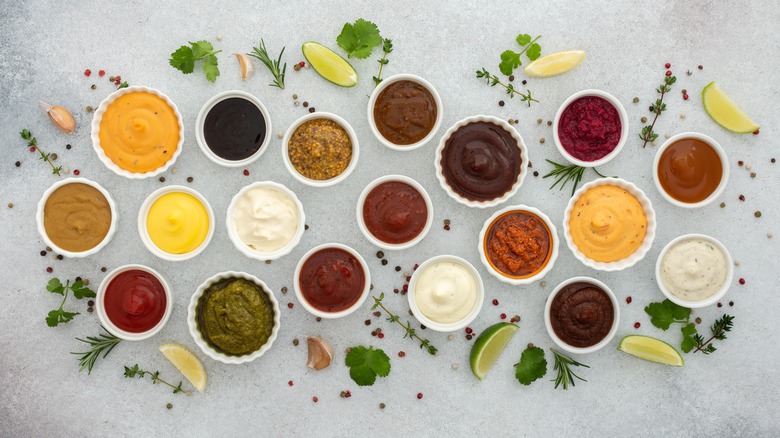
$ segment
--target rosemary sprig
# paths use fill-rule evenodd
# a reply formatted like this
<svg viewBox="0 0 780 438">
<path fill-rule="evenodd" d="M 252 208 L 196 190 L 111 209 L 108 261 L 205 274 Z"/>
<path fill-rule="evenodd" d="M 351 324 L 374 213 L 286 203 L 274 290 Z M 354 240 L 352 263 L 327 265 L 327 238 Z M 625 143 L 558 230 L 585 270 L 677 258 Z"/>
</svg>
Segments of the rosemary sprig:
<svg viewBox="0 0 780 438">
<path fill-rule="evenodd" d="M 711 354 L 717 350 L 711 342 L 714 340 L 726 340 L 726 333 L 731 331 L 734 317 L 727 314 L 724 314 L 721 318 L 715 321 L 711 327 L 712 336 L 705 341 L 701 335 L 697 334 L 694 337 L 697 347 L 694 352 L 702 351 L 705 354 Z"/>
<path fill-rule="evenodd" d="M 481 79 L 484 78 L 487 84 L 491 86 L 499 85 L 503 87 L 508 95 L 513 99 L 516 95 L 520 97 L 521 102 L 526 102 L 530 108 L 531 102 L 540 102 L 532 97 L 530 90 L 527 90 L 527 94 L 523 94 L 522 92 L 515 89 L 512 84 L 503 84 L 498 77 L 489 73 L 484 67 L 480 70 L 476 71 L 476 77 Z"/>
<path fill-rule="evenodd" d="M 406 326 L 401 322 L 399 317 L 391 312 L 383 305 L 382 301 L 384 298 L 384 292 L 382 292 L 379 297 L 372 296 L 375 302 L 371 309 L 374 310 L 380 308 L 389 315 L 387 321 L 396 323 L 405 329 L 406 333 L 403 338 L 409 337 L 411 339 L 419 340 L 421 349 L 425 348 L 430 355 L 436 355 L 437 351 L 438 351 L 436 347 L 432 345 L 428 339 L 423 339 L 417 335 L 415 329 L 411 328 L 411 324 L 407 321 Z"/>
<path fill-rule="evenodd" d="M 551 348 L 554 355 L 555 361 L 553 370 L 558 372 L 557 377 L 551 381 L 555 381 L 555 389 L 562 385 L 564 390 L 567 390 L 570 384 L 573 388 L 575 385 L 575 379 L 576 379 L 586 382 L 588 381 L 577 375 L 571 370 L 570 366 L 582 366 L 587 368 L 591 368 L 584 364 L 578 362 Z"/>
<path fill-rule="evenodd" d="M 641 133 L 639 136 L 642 141 L 643 139 L 643 148 L 646 147 L 647 143 L 655 141 L 658 137 L 658 135 L 653 129 L 659 115 L 667 109 L 666 105 L 663 101 L 665 94 L 671 90 L 671 85 L 676 82 L 676 76 L 664 76 L 664 83 L 659 86 L 656 90 L 660 95 L 656 102 L 649 107 L 651 112 L 653 112 L 655 116 L 651 124 L 643 127 Z"/>
<path fill-rule="evenodd" d="M 86 339 L 76 338 L 78 340 L 88 344 L 92 348 L 88 351 L 84 352 L 71 352 L 71 354 L 82 355 L 79 359 L 80 363 L 80 367 L 79 371 L 83 371 L 86 367 L 90 375 L 94 365 L 102 352 L 104 359 L 121 340 L 108 332 L 99 334 L 97 337 L 87 337 Z"/>
<path fill-rule="evenodd" d="M 274 82 L 267 85 L 283 89 L 285 88 L 284 79 L 287 64 L 285 63 L 280 71 L 281 60 L 285 49 L 284 46 L 277 59 L 273 60 L 270 58 L 263 40 L 261 39 L 260 47 L 254 47 L 252 52 L 247 54 L 247 55 L 255 58 L 261 61 L 269 70 L 274 77 Z"/>
<path fill-rule="evenodd" d="M 40 159 L 48 163 L 51 167 L 54 174 L 60 176 L 62 171 L 62 166 L 55 166 L 51 159 L 51 153 L 45 153 L 39 148 L 37 144 L 37 140 L 27 129 L 23 129 L 20 133 L 21 138 L 27 141 L 27 147 L 33 147 L 40 155 L 39 159 Z"/>
<path fill-rule="evenodd" d="M 173 393 L 184 393 L 191 396 L 191 391 L 187 391 L 183 390 L 181 381 L 175 386 L 159 377 L 160 371 L 151 372 L 140 369 L 137 363 L 132 367 L 124 366 L 124 378 L 142 378 L 149 375 L 153 384 L 161 383 L 166 385 L 173 389 Z"/>
<path fill-rule="evenodd" d="M 375 87 L 381 83 L 383 79 L 381 78 L 383 67 L 389 63 L 389 61 L 386 56 L 393 51 L 393 45 L 391 39 L 385 38 L 383 41 L 383 47 L 382 45 L 383 54 L 382 58 L 377 61 L 380 65 L 378 75 L 373 77 L 375 83 Z"/>
<path fill-rule="evenodd" d="M 571 194 L 574 194 L 582 178 L 586 168 L 572 164 L 567 166 L 547 159 L 545 160 L 555 167 L 547 174 L 543 178 L 554 176 L 556 179 L 553 185 L 548 189 L 552 189 L 560 184 L 559 190 L 563 189 L 569 181 L 573 181 L 572 191 Z M 595 168 L 591 168 L 596 174 L 602 177 L 607 177 L 602 174 Z"/>
</svg>

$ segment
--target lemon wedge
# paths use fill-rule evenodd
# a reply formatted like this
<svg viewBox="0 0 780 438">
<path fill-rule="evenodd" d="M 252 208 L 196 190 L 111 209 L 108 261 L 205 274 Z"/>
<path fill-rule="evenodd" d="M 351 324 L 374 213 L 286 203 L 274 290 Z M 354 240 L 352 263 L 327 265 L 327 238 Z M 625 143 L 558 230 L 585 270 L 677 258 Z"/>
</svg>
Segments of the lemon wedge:
<svg viewBox="0 0 780 438">
<path fill-rule="evenodd" d="M 743 134 L 751 133 L 759 129 L 759 125 L 754 122 L 743 110 L 739 108 L 733 100 L 721 90 L 719 86 L 713 81 L 704 87 L 702 91 L 702 103 L 707 114 L 718 124 L 731 132 Z"/>
<path fill-rule="evenodd" d="M 352 87 L 356 85 L 358 80 L 358 75 L 356 71 L 349 62 L 328 48 L 316 42 L 307 42 L 302 45 L 302 51 L 304 56 L 314 70 L 324 78 L 329 81 L 337 85 L 344 87 Z"/>
<path fill-rule="evenodd" d="M 673 347 L 667 343 L 651 337 L 640 335 L 628 335 L 623 338 L 618 346 L 618 350 L 622 351 L 644 360 L 668 365 L 681 367 L 685 365 L 682 355 Z"/>
<path fill-rule="evenodd" d="M 179 344 L 171 343 L 160 345 L 159 349 L 165 356 L 199 392 L 203 392 L 207 382 L 207 374 L 204 366 L 200 359 L 196 356 L 187 348 Z"/>
<path fill-rule="evenodd" d="M 530 77 L 546 78 L 566 73 L 581 64 L 585 57 L 585 51 L 581 50 L 574 50 L 572 51 L 564 51 L 551 54 L 538 59 L 526 66 L 525 73 Z"/>
</svg>

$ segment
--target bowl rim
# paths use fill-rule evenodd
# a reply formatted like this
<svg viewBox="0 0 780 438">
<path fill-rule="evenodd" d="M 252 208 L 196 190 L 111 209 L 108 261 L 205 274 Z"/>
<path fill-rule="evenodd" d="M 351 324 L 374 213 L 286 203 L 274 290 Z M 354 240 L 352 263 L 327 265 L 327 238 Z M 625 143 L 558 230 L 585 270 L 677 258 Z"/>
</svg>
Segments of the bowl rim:
<svg viewBox="0 0 780 438">
<path fill-rule="evenodd" d="M 280 312 L 277 300 L 272 290 L 264 282 L 254 275 L 238 271 L 223 271 L 208 278 L 200 284 L 192 296 L 187 309 L 187 321 L 190 335 L 202 352 L 212 359 L 225 364 L 240 364 L 250 362 L 264 355 L 272 346 L 277 337 L 280 325 Z M 207 288 L 216 282 L 230 278 L 240 278 L 251 282 L 260 287 L 269 299 L 274 315 L 272 332 L 266 343 L 254 352 L 240 356 L 231 356 L 218 351 L 206 342 L 198 328 L 196 310 L 198 302 Z"/>
<path fill-rule="evenodd" d="M 718 240 L 708 235 L 695 233 L 681 235 L 673 239 L 665 245 L 659 254 L 655 266 L 655 275 L 657 284 L 664 296 L 674 303 L 687 308 L 702 308 L 714 304 L 723 298 L 730 288 L 734 275 L 734 263 L 731 255 L 726 247 Z M 663 282 L 661 276 L 661 264 L 664 257 L 670 249 L 680 242 L 695 239 L 699 239 L 704 240 L 713 244 L 720 249 L 724 256 L 727 268 L 726 277 L 724 283 L 716 293 L 709 297 L 699 301 L 688 301 L 678 297 L 671 293 Z"/>
<path fill-rule="evenodd" d="M 70 177 L 65 179 L 57 181 L 44 191 L 37 205 L 36 214 L 36 223 L 39 234 L 46 245 L 53 249 L 56 253 L 69 258 L 83 258 L 94 254 L 98 252 L 110 242 L 116 232 L 118 219 L 118 210 L 115 202 L 108 191 L 103 186 L 96 182 L 82 177 Z M 74 183 L 80 183 L 88 185 L 95 188 L 104 196 L 109 206 L 111 213 L 111 220 L 107 234 L 104 237 L 96 246 L 87 250 L 79 252 L 69 251 L 62 248 L 57 245 L 51 240 L 46 232 L 44 224 L 44 211 L 46 203 L 53 192 L 61 187 Z"/>
<path fill-rule="evenodd" d="M 595 352 L 603 348 L 613 340 L 618 330 L 620 319 L 620 307 L 614 292 L 604 283 L 594 278 L 585 276 L 575 276 L 560 283 L 555 287 L 546 300 L 544 312 L 544 321 L 547 332 L 550 337 L 558 347 L 569 353 L 578 354 L 586 354 Z M 590 283 L 604 290 L 612 302 L 614 316 L 612 325 L 608 334 L 602 340 L 590 347 L 575 347 L 566 343 L 557 336 L 552 327 L 550 313 L 552 303 L 555 297 L 564 287 L 575 282 L 581 282 Z"/>
<path fill-rule="evenodd" d="M 413 273 L 409 282 L 409 286 L 407 296 L 410 308 L 415 318 L 422 324 L 435 331 L 442 332 L 453 332 L 464 328 L 474 321 L 479 314 L 484 304 L 485 292 L 483 281 L 477 269 L 469 262 L 463 258 L 453 255 L 444 254 L 432 257 L 423 262 Z M 440 323 L 432 320 L 425 316 L 419 308 L 416 303 L 414 291 L 417 282 L 422 272 L 431 265 L 441 261 L 447 261 L 457 263 L 467 268 L 473 274 L 477 287 L 477 298 L 475 306 L 464 318 L 459 321 L 448 323 Z"/>
<path fill-rule="evenodd" d="M 482 263 L 491 274 L 501 281 L 513 285 L 523 285 L 530 284 L 541 279 L 552 270 L 554 264 L 559 254 L 559 239 L 557 233 L 557 229 L 552 221 L 547 215 L 537 208 L 521 204 L 506 207 L 497 211 L 485 221 L 479 235 L 478 250 Z M 486 239 L 488 231 L 498 218 L 513 212 L 525 212 L 530 213 L 543 221 L 548 230 L 550 237 L 550 256 L 546 263 L 542 268 L 531 275 L 526 277 L 512 277 L 495 268 L 489 259 L 486 249 Z"/>
<path fill-rule="evenodd" d="M 710 204 L 716 199 L 721 196 L 724 192 L 730 176 L 730 169 L 728 163 L 728 158 L 724 148 L 713 138 L 705 134 L 693 131 L 689 131 L 674 135 L 665 141 L 657 150 L 653 161 L 652 174 L 654 185 L 658 191 L 665 200 L 673 205 L 684 208 L 691 209 L 700 208 Z M 701 201 L 694 203 L 688 203 L 677 200 L 665 191 L 660 182 L 658 176 L 658 169 L 663 152 L 676 142 L 688 138 L 700 140 L 706 143 L 714 149 L 721 161 L 722 171 L 721 181 L 716 188 L 708 197 Z"/>
<path fill-rule="evenodd" d="M 253 95 L 247 92 L 239 90 L 227 90 L 219 93 L 213 96 L 205 102 L 199 111 L 196 119 L 195 126 L 196 141 L 200 149 L 209 159 L 215 163 L 225 167 L 239 167 L 248 165 L 259 159 L 267 150 L 271 140 L 271 134 L 273 130 L 270 116 L 267 109 L 260 99 Z M 264 138 L 259 149 L 253 154 L 246 158 L 239 160 L 230 160 L 220 157 L 210 149 L 206 141 L 204 131 L 205 120 L 209 112 L 219 103 L 230 98 L 242 98 L 254 104 L 260 111 L 262 116 L 265 120 L 266 130 Z"/>
<path fill-rule="evenodd" d="M 359 154 L 359 144 L 357 136 L 351 125 L 343 118 L 335 114 L 328 112 L 315 112 L 304 115 L 292 123 L 286 131 L 282 140 L 282 144 L 281 151 L 284 164 L 289 173 L 297 180 L 306 185 L 314 187 L 328 187 L 336 184 L 344 180 L 352 173 L 357 165 Z M 289 157 L 289 141 L 296 130 L 304 123 L 310 120 L 323 118 L 330 120 L 340 125 L 346 132 L 350 140 L 352 148 L 352 154 L 350 162 L 344 171 L 340 174 L 327 180 L 315 180 L 305 177 L 296 170 L 292 164 Z"/>
<path fill-rule="evenodd" d="M 487 208 L 496 206 L 505 202 L 514 196 L 522 185 L 528 171 L 529 155 L 528 150 L 524 142 L 522 137 L 512 125 L 505 121 L 496 117 L 487 115 L 477 115 L 464 118 L 452 125 L 444 134 L 440 139 L 435 154 L 434 164 L 436 171 L 436 176 L 445 193 L 460 204 L 470 207 L 481 208 Z M 516 140 L 517 146 L 520 151 L 520 156 L 522 161 L 519 174 L 511 189 L 501 196 L 490 200 L 482 201 L 473 201 L 462 197 L 453 190 L 447 182 L 443 174 L 443 168 L 441 162 L 443 158 L 442 153 L 448 139 L 460 128 L 470 123 L 483 122 L 492 123 L 498 125 L 507 131 Z"/>
<path fill-rule="evenodd" d="M 306 219 L 303 206 L 301 202 L 294 192 L 282 184 L 271 181 L 256 181 L 241 188 L 232 198 L 226 213 L 226 227 L 229 238 L 235 247 L 246 256 L 260 261 L 275 260 L 288 254 L 299 244 L 304 233 Z M 290 241 L 284 246 L 274 251 L 269 252 L 256 250 L 250 247 L 241 240 L 233 223 L 233 213 L 240 198 L 250 190 L 261 187 L 267 187 L 275 189 L 287 195 L 295 204 L 298 211 L 298 228 Z"/>
<path fill-rule="evenodd" d="M 376 246 L 386 250 L 401 250 L 411 248 L 423 240 L 427 235 L 432 225 L 434 212 L 433 204 L 429 195 L 422 185 L 412 178 L 404 175 L 392 174 L 394 175 L 387 175 L 376 178 L 365 187 L 358 198 L 356 209 L 357 223 L 364 237 Z M 403 243 L 395 244 L 384 242 L 377 238 L 371 233 L 366 225 L 362 212 L 368 194 L 375 188 L 383 183 L 392 181 L 405 183 L 409 185 L 419 192 L 423 198 L 428 212 L 425 225 L 421 232 L 415 237 L 409 241 Z"/>
<path fill-rule="evenodd" d="M 559 108 L 553 120 L 553 139 L 557 149 L 565 159 L 571 163 L 581 167 L 594 167 L 604 165 L 616 157 L 623 148 L 627 140 L 629 132 L 629 121 L 627 113 L 621 102 L 611 94 L 601 90 L 595 89 L 586 89 L 573 94 L 564 101 Z M 562 145 L 560 139 L 558 132 L 559 122 L 563 113 L 571 103 L 580 98 L 589 96 L 593 96 L 602 98 L 608 101 L 617 110 L 621 124 L 621 132 L 619 141 L 615 148 L 609 153 L 600 159 L 593 161 L 585 161 L 578 159 L 570 154 Z"/>
<path fill-rule="evenodd" d="M 443 121 L 443 113 L 444 109 L 442 101 L 437 91 L 430 82 L 417 75 L 408 73 L 402 73 L 393 75 L 384 79 L 373 91 L 370 97 L 367 108 L 367 117 L 369 126 L 377 141 L 389 149 L 400 151 L 411 151 L 419 148 L 431 141 L 438 131 Z M 421 85 L 429 91 L 433 98 L 437 109 L 437 116 L 431 131 L 423 138 L 417 142 L 407 145 L 400 145 L 393 143 L 384 137 L 378 130 L 374 116 L 374 107 L 380 93 L 390 85 L 401 80 L 405 80 L 417 83 Z"/>
<path fill-rule="evenodd" d="M 93 148 L 99 159 L 105 166 L 116 174 L 129 179 L 143 179 L 153 177 L 168 170 L 175 162 L 178 157 L 181 153 L 184 145 L 184 130 L 182 116 L 177 107 L 169 97 L 156 89 L 144 86 L 131 86 L 114 91 L 103 100 L 95 111 L 91 124 L 91 139 Z M 163 165 L 152 171 L 141 173 L 131 172 L 122 168 L 117 165 L 106 155 L 101 146 L 99 137 L 100 125 L 103 116 L 108 106 L 120 97 L 133 92 L 146 92 L 157 96 L 164 100 L 167 105 L 172 109 L 177 119 L 179 130 L 179 139 L 176 149 L 169 159 Z"/>
<path fill-rule="evenodd" d="M 95 302 L 96 311 L 100 324 L 111 334 L 121 339 L 131 341 L 139 341 L 147 339 L 161 331 L 168 321 L 171 315 L 174 306 L 173 301 L 173 294 L 168 283 L 160 273 L 152 268 L 141 264 L 127 264 L 118 267 L 109 272 L 101 282 L 96 295 Z M 128 332 L 117 327 L 108 317 L 105 310 L 105 296 L 106 290 L 111 281 L 119 274 L 131 270 L 140 270 L 148 273 L 154 276 L 159 280 L 163 287 L 166 298 L 166 308 L 162 318 L 154 327 L 144 332 L 138 333 Z"/>
<path fill-rule="evenodd" d="M 137 226 L 140 237 L 144 245 L 151 253 L 164 260 L 171 261 L 182 261 L 190 259 L 200 254 L 209 244 L 213 237 L 215 230 L 215 218 L 214 213 L 209 203 L 205 197 L 197 191 L 189 187 L 178 185 L 171 185 L 156 189 L 144 200 L 139 210 Z M 188 194 L 199 200 L 204 206 L 207 212 L 209 223 L 209 228 L 205 239 L 197 248 L 187 253 L 179 254 L 173 254 L 164 251 L 155 244 L 149 235 L 146 225 L 146 219 L 149 213 L 151 206 L 161 197 L 166 194 L 180 192 Z"/>
<path fill-rule="evenodd" d="M 354 312 L 362 306 L 370 292 L 371 284 L 371 276 L 369 268 L 363 257 L 354 249 L 346 245 L 338 243 L 326 243 L 315 246 L 305 253 L 300 259 L 294 272 L 293 284 L 296 297 L 303 307 L 310 313 L 321 318 L 332 319 L 336 319 L 344 317 Z M 364 272 L 365 282 L 361 295 L 353 305 L 346 309 L 336 312 L 327 312 L 316 309 L 304 297 L 300 287 L 300 276 L 301 270 L 305 262 L 315 253 L 324 249 L 334 249 L 332 248 L 343 250 L 356 258 Z"/>
<path fill-rule="evenodd" d="M 569 200 L 564 213 L 563 222 L 564 235 L 567 245 L 577 259 L 585 265 L 597 270 L 610 272 L 623 270 L 633 266 L 645 257 L 651 248 L 655 238 L 657 225 L 655 212 L 649 199 L 642 190 L 632 183 L 621 178 L 607 177 L 597 179 L 587 183 L 578 189 Z M 576 202 L 588 189 L 603 185 L 612 185 L 624 189 L 634 196 L 643 208 L 647 222 L 646 234 L 641 245 L 630 255 L 623 259 L 611 262 L 599 262 L 586 257 L 573 242 L 569 225 L 569 217 Z"/>
</svg>

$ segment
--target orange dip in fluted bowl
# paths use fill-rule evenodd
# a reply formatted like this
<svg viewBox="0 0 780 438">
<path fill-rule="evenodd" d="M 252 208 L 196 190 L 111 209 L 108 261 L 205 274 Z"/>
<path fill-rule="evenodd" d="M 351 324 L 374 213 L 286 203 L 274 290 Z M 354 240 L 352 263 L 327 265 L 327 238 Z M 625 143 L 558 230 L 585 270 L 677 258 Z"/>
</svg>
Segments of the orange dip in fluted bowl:
<svg viewBox="0 0 780 438">
<path fill-rule="evenodd" d="M 107 167 L 119 175 L 133 179 L 140 179 L 154 176 L 167 170 L 175 161 L 181 151 L 184 140 L 182 118 L 177 108 L 169 98 L 157 90 L 140 86 L 133 86 L 118 90 L 107 97 L 100 105 L 96 111 L 93 119 L 91 136 L 94 148 L 98 156 Z"/>
</svg>

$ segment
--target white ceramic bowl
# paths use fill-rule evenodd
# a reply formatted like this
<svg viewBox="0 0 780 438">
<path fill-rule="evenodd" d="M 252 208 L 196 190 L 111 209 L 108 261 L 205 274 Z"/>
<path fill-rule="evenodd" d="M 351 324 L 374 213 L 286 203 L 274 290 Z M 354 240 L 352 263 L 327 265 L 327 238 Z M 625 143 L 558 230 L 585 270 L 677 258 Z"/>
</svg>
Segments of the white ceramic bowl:
<svg viewBox="0 0 780 438">
<path fill-rule="evenodd" d="M 357 164 L 359 156 L 359 145 L 357 137 L 351 125 L 342 118 L 334 114 L 326 112 L 316 112 L 302 116 L 291 125 L 286 132 L 282 141 L 282 156 L 284 164 L 290 174 L 297 180 L 307 185 L 314 187 L 326 187 L 334 185 L 346 179 L 353 171 Z M 300 125 L 312 119 L 326 119 L 334 121 L 342 127 L 346 132 L 350 140 L 352 148 L 352 154 L 350 162 L 344 171 L 335 177 L 327 180 L 316 180 L 305 177 L 296 170 L 292 164 L 289 156 L 288 147 L 290 139 Z"/>
<path fill-rule="evenodd" d="M 676 206 L 691 209 L 703 207 L 711 203 L 723 193 L 728 182 L 730 172 L 727 155 L 722 146 L 714 139 L 706 135 L 695 132 L 685 132 L 673 136 L 666 140 L 657 151 L 653 163 L 653 180 L 657 189 L 665 200 Z M 715 191 L 704 200 L 694 203 L 687 203 L 675 199 L 666 192 L 661 185 L 658 176 L 658 166 L 663 152 L 672 144 L 680 140 L 690 138 L 701 140 L 711 146 L 716 152 L 721 160 L 722 170 L 722 177 L 720 182 Z"/>
<path fill-rule="evenodd" d="M 657 259 L 655 270 L 655 275 L 658 286 L 664 295 L 671 301 L 681 306 L 692 308 L 702 308 L 716 303 L 720 301 L 729 289 L 734 276 L 734 265 L 732 257 L 726 248 L 721 242 L 714 238 L 703 234 L 686 234 L 678 237 L 669 242 L 662 250 Z M 671 293 L 663 282 L 661 276 L 661 266 L 663 258 L 672 247 L 678 243 L 689 239 L 700 239 L 711 243 L 723 253 L 726 263 L 726 278 L 721 288 L 713 295 L 703 300 L 697 301 L 691 301 L 685 300 L 676 296 Z"/>
<path fill-rule="evenodd" d="M 240 364 L 252 361 L 260 357 L 268 351 L 272 346 L 277 337 L 280 325 L 280 312 L 278 303 L 272 291 L 263 281 L 252 275 L 243 272 L 227 271 L 217 274 L 207 279 L 197 288 L 190 301 L 188 308 L 187 322 L 191 336 L 203 353 L 215 360 L 227 364 Z M 220 352 L 206 342 L 198 328 L 196 308 L 200 299 L 207 288 L 215 283 L 230 278 L 240 278 L 248 281 L 260 286 L 266 294 L 268 298 L 274 313 L 274 326 L 271 334 L 266 343 L 261 346 L 261 348 L 249 354 L 240 356 L 228 355 Z"/>
<path fill-rule="evenodd" d="M 288 254 L 297 246 L 301 239 L 305 228 L 305 215 L 302 204 L 295 194 L 285 186 L 281 184 L 269 181 L 258 181 L 243 187 L 232 199 L 227 210 L 226 225 L 229 238 L 237 249 L 248 257 L 263 261 L 268 260 L 274 260 Z M 260 187 L 267 187 L 276 189 L 284 193 L 292 199 L 298 210 L 298 227 L 292 239 L 283 247 L 271 252 L 261 251 L 251 248 L 240 239 L 233 220 L 233 212 L 240 198 L 248 191 Z"/>
<path fill-rule="evenodd" d="M 610 94 L 600 90 L 592 89 L 588 89 L 575 93 L 567 98 L 559 108 L 554 118 L 553 125 L 553 136 L 554 142 L 559 152 L 571 163 L 583 167 L 595 167 L 605 164 L 614 158 L 622 149 L 628 139 L 629 123 L 627 113 L 620 101 Z M 618 112 L 621 124 L 621 132 L 620 139 L 613 151 L 598 160 L 592 161 L 584 161 L 576 158 L 566 151 L 562 145 L 558 134 L 560 118 L 567 107 L 574 101 L 580 98 L 592 96 L 603 98 L 612 104 Z"/>
<path fill-rule="evenodd" d="M 409 177 L 401 175 L 387 175 L 378 178 L 368 184 L 359 197 L 356 210 L 357 218 L 357 222 L 362 233 L 371 243 L 381 248 L 388 250 L 400 250 L 412 247 L 424 239 L 431 227 L 433 220 L 434 211 L 432 202 L 426 190 L 416 181 Z M 365 223 L 363 215 L 363 209 L 366 198 L 371 191 L 379 185 L 389 181 L 397 181 L 405 183 L 413 187 L 420 193 L 424 200 L 427 208 L 427 219 L 423 229 L 415 238 L 407 242 L 398 244 L 393 244 L 384 242 L 375 237 L 368 229 Z"/>
<path fill-rule="evenodd" d="M 521 285 L 530 284 L 543 278 L 552 268 L 558 256 L 559 250 L 559 239 L 557 235 L 557 230 L 555 226 L 548 216 L 536 208 L 527 206 L 521 204 L 507 207 L 496 212 L 485 221 L 479 235 L 478 250 L 481 260 L 483 264 L 491 274 L 503 282 L 513 285 Z M 543 221 L 550 233 L 550 255 L 546 264 L 538 271 L 529 276 L 521 277 L 513 277 L 498 270 L 490 261 L 487 254 L 487 245 L 486 238 L 489 230 L 494 221 L 505 214 L 512 212 L 526 212 L 536 216 Z"/>
<path fill-rule="evenodd" d="M 220 165 L 228 167 L 239 167 L 248 165 L 260 158 L 268 148 L 273 130 L 271 120 L 268 111 L 261 101 L 253 95 L 239 90 L 230 90 L 218 94 L 209 99 L 201 108 L 197 116 L 195 130 L 197 143 L 204 154 L 214 162 Z M 206 141 L 204 133 L 204 126 L 207 115 L 217 104 L 229 98 L 240 98 L 248 101 L 255 105 L 260 111 L 265 121 L 266 128 L 265 135 L 259 149 L 252 155 L 244 159 L 238 160 L 230 160 L 220 157 L 211 150 Z"/>
<path fill-rule="evenodd" d="M 592 353 L 601 349 L 611 342 L 615 335 L 619 326 L 620 314 L 619 304 L 612 290 L 602 282 L 593 278 L 581 276 L 571 278 L 562 282 L 552 291 L 547 300 L 545 305 L 544 316 L 545 325 L 548 333 L 557 346 L 569 353 L 580 354 Z M 550 312 L 553 300 L 558 293 L 566 286 L 576 282 L 583 282 L 592 284 L 599 287 L 607 293 L 613 306 L 614 319 L 610 330 L 606 337 L 598 343 L 589 347 L 575 347 L 566 343 L 557 336 L 552 327 Z"/>
<path fill-rule="evenodd" d="M 109 169 L 118 175 L 131 179 L 142 179 L 152 177 L 164 172 L 175 163 L 176 159 L 181 153 L 184 142 L 184 134 L 182 117 L 177 107 L 166 95 L 155 89 L 142 86 L 131 86 L 126 88 L 120 89 L 110 94 L 103 100 L 95 111 L 91 126 L 91 137 L 93 148 L 101 162 Z M 101 146 L 99 135 L 101 121 L 107 107 L 117 99 L 122 96 L 134 92 L 146 92 L 157 96 L 161 98 L 170 106 L 177 118 L 179 130 L 179 140 L 176 149 L 167 162 L 160 167 L 152 171 L 143 173 L 134 173 L 121 168 L 117 165 L 106 155 Z"/>
<path fill-rule="evenodd" d="M 410 151 L 421 147 L 429 142 L 436 134 L 441 124 L 443 117 L 443 105 L 440 97 L 436 89 L 426 80 L 416 75 L 410 74 L 397 74 L 384 79 L 373 91 L 369 100 L 367 112 L 369 125 L 374 135 L 379 142 L 390 149 L 401 151 Z M 436 121 L 430 132 L 422 139 L 415 143 L 404 145 L 400 145 L 393 143 L 385 138 L 378 130 L 374 116 L 374 107 L 379 94 L 391 84 L 403 80 L 414 82 L 421 85 L 428 90 L 434 99 L 437 111 Z"/>
<path fill-rule="evenodd" d="M 151 193 L 143 203 L 139 211 L 138 220 L 138 230 L 142 241 L 148 250 L 160 258 L 169 261 L 180 261 L 187 260 L 196 256 L 202 252 L 208 245 L 213 237 L 215 226 L 215 219 L 213 211 L 207 200 L 198 192 L 188 187 L 177 185 L 173 185 L 160 188 Z M 166 194 L 177 192 L 185 193 L 191 195 L 200 201 L 206 209 L 209 220 L 209 229 L 206 237 L 199 247 L 187 253 L 179 254 L 174 254 L 166 252 L 161 249 L 154 243 L 149 235 L 146 224 L 146 220 L 151 207 L 157 199 Z"/>
<path fill-rule="evenodd" d="M 481 277 L 475 267 L 465 259 L 452 255 L 440 255 L 431 258 L 422 263 L 414 272 L 410 280 L 407 296 L 409 305 L 412 312 L 416 319 L 422 324 L 435 331 L 444 332 L 452 332 L 462 329 L 471 323 L 478 315 L 483 305 L 485 295 L 484 286 Z M 473 309 L 462 319 L 458 321 L 450 323 L 442 323 L 433 321 L 424 315 L 417 305 L 415 297 L 415 290 L 416 284 L 421 274 L 431 265 L 442 261 L 453 262 L 461 265 L 467 268 L 474 277 L 477 287 L 477 294 L 476 303 Z"/>
<path fill-rule="evenodd" d="M 484 115 L 478 115 L 465 118 L 459 121 L 449 128 L 441 138 L 438 145 L 435 155 L 435 162 L 436 174 L 441 186 L 448 195 L 459 203 L 470 207 L 483 208 L 493 207 L 505 202 L 513 196 L 514 196 L 524 181 L 528 168 L 529 158 L 527 148 L 522 138 L 512 125 L 503 120 L 496 117 Z M 517 143 L 522 161 L 519 174 L 517 180 L 513 185 L 510 190 L 501 196 L 491 200 L 483 201 L 475 201 L 464 198 L 455 192 L 448 184 L 443 174 L 442 162 L 442 153 L 446 143 L 450 136 L 461 127 L 474 122 L 486 122 L 498 125 L 510 133 Z"/>
<path fill-rule="evenodd" d="M 173 307 L 173 295 L 168 284 L 162 276 L 158 272 L 151 268 L 143 265 L 135 264 L 128 264 L 117 268 L 113 270 L 103 279 L 96 294 L 95 302 L 97 315 L 101 325 L 111 334 L 124 340 L 133 341 L 138 341 L 150 338 L 161 330 L 165 325 L 170 317 Z M 111 281 L 119 274 L 131 270 L 140 270 L 151 274 L 159 280 L 163 287 L 166 299 L 166 308 L 162 318 L 153 328 L 145 332 L 139 333 L 128 332 L 119 328 L 113 324 L 106 314 L 105 305 L 105 296 L 106 290 Z"/>
<path fill-rule="evenodd" d="M 55 183 L 44 192 L 37 206 L 36 217 L 37 228 L 39 233 L 45 244 L 51 248 L 58 254 L 71 258 L 81 258 L 89 256 L 98 252 L 110 242 L 116 231 L 116 226 L 118 219 L 118 211 L 115 203 L 108 191 L 99 184 L 85 178 L 66 178 Z M 80 252 L 72 252 L 59 247 L 50 239 L 46 232 L 44 225 L 44 211 L 45 205 L 49 197 L 54 191 L 63 186 L 72 183 L 82 183 L 93 187 L 99 191 L 106 199 L 109 205 L 111 212 L 111 222 L 108 232 L 101 242 L 94 247 L 88 250 Z"/>
<path fill-rule="evenodd" d="M 563 228 L 566 241 L 569 248 L 577 259 L 587 266 L 597 270 L 606 271 L 619 271 L 630 267 L 642 260 L 651 247 L 655 237 L 656 227 L 655 213 L 651 203 L 643 191 L 633 184 L 620 178 L 601 178 L 583 185 L 570 199 L 564 213 Z M 574 243 L 570 232 L 569 217 L 576 202 L 582 194 L 591 188 L 604 185 L 611 185 L 624 189 L 635 197 L 643 208 L 647 223 L 646 235 L 642 243 L 633 254 L 621 260 L 610 262 L 599 262 L 586 257 Z"/>
<path fill-rule="evenodd" d="M 314 247 L 302 256 L 296 267 L 293 280 L 295 293 L 298 300 L 305 309 L 310 313 L 321 318 L 334 319 L 344 317 L 352 313 L 360 307 L 365 301 L 369 293 L 371 286 L 371 275 L 367 264 L 361 255 L 353 249 L 345 245 L 336 243 L 327 243 Z M 332 248 L 342 250 L 352 255 L 358 262 L 364 271 L 365 283 L 362 293 L 358 300 L 350 307 L 338 312 L 325 312 L 317 309 L 308 303 L 301 290 L 299 278 L 303 266 L 310 256 L 321 250 Z"/>
</svg>

